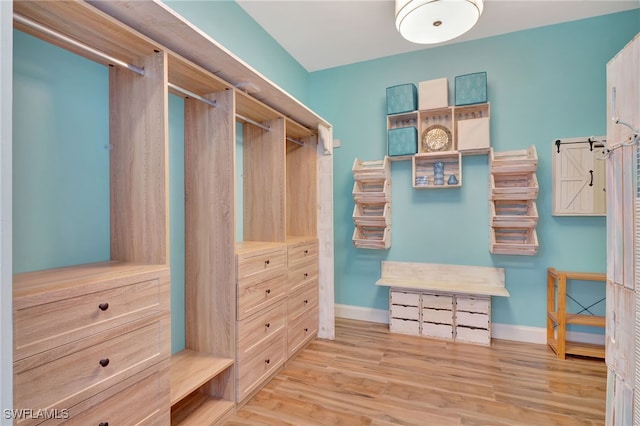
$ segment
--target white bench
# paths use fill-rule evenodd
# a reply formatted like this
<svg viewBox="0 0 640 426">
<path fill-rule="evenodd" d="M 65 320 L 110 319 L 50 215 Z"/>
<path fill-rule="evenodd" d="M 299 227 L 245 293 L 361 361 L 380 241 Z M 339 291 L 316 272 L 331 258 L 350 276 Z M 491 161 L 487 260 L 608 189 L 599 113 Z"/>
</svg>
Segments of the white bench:
<svg viewBox="0 0 640 426">
<path fill-rule="evenodd" d="M 390 328 L 391 332 L 440 338 L 489 345 L 491 336 L 491 296 L 509 297 L 509 293 L 505 287 L 505 276 L 503 268 L 440 264 L 381 261 L 381 276 L 376 285 L 390 287 Z"/>
</svg>

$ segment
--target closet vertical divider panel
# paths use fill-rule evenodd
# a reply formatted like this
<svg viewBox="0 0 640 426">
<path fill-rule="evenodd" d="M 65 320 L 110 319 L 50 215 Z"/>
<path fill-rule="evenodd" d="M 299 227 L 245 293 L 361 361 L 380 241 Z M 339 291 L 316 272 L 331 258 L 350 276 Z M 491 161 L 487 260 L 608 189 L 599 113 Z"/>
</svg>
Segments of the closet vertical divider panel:
<svg viewBox="0 0 640 426">
<path fill-rule="evenodd" d="M 112 148 L 110 152 L 111 220 L 111 258 L 115 260 L 135 263 L 168 264 L 168 142 L 167 138 L 168 130 L 167 57 L 165 52 L 158 52 L 153 55 L 140 59 L 139 63 L 145 70 L 144 77 L 121 67 L 110 67 L 110 141 Z"/>
<path fill-rule="evenodd" d="M 284 242 L 286 235 L 285 212 L 285 121 L 283 117 L 261 122 L 271 130 L 266 130 L 250 124 L 243 125 L 243 166 L 244 174 L 243 191 L 244 207 L 243 232 L 245 241 Z"/>
</svg>

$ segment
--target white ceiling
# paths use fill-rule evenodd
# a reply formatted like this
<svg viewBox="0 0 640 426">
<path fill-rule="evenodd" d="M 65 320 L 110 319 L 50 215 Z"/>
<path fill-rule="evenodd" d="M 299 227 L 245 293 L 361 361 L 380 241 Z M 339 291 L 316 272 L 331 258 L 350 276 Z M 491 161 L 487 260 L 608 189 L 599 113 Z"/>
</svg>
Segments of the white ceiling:
<svg viewBox="0 0 640 426">
<path fill-rule="evenodd" d="M 236 0 L 241 7 L 309 72 L 427 48 L 433 46 L 414 44 L 403 39 L 394 28 L 394 0 Z M 613 0 L 485 0 L 484 12 L 475 27 L 466 34 L 454 40 L 440 45 L 481 38 L 515 31 L 622 11 L 640 7 L 640 0 L 617 1 Z"/>
</svg>

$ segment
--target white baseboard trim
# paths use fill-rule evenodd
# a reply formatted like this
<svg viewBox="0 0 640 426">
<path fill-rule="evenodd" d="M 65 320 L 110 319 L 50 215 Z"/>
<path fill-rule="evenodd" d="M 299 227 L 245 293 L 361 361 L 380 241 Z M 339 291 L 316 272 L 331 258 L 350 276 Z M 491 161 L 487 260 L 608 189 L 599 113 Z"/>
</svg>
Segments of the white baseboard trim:
<svg viewBox="0 0 640 426">
<path fill-rule="evenodd" d="M 525 326 L 497 323 L 491 323 L 491 334 L 493 338 L 540 344 L 546 344 L 546 328 L 540 327 Z M 370 308 L 349 305 L 335 304 L 335 317 L 350 319 L 389 324 L 389 311 L 385 310 Z M 605 335 L 601 334 L 569 331 L 566 336 L 568 340 L 584 343 L 591 343 L 604 345 L 605 341 Z"/>
</svg>

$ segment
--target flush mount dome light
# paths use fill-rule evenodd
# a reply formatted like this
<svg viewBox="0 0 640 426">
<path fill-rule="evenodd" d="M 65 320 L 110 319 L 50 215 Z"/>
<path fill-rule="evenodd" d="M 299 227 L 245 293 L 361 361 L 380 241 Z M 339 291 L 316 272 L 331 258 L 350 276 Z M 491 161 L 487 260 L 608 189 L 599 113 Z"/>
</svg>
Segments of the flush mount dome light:
<svg viewBox="0 0 640 426">
<path fill-rule="evenodd" d="M 422 44 L 435 44 L 453 39 L 467 32 L 475 25 L 483 10 L 483 0 L 395 0 L 396 28 L 403 37 L 409 41 Z"/>
</svg>

